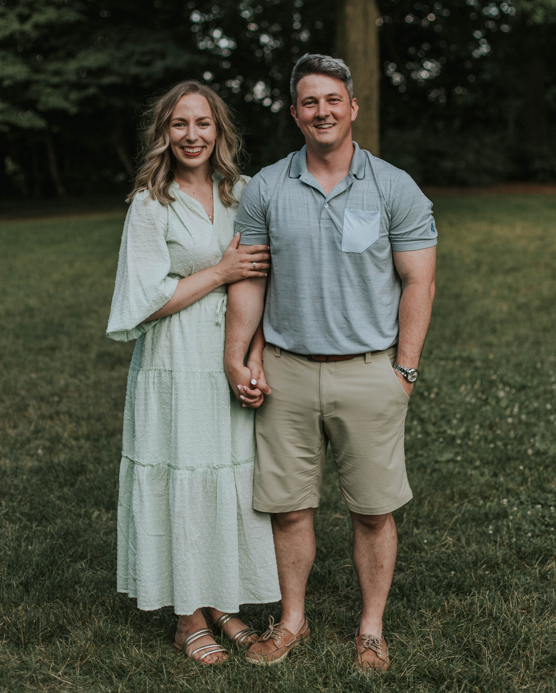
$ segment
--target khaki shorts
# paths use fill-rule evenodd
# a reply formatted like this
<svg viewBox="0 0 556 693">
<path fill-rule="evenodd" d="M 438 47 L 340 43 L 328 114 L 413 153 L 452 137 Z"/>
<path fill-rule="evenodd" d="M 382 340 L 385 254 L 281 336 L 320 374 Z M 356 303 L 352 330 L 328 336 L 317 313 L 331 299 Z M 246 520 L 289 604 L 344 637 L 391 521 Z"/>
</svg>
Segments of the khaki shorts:
<svg viewBox="0 0 556 693">
<path fill-rule="evenodd" d="M 279 513 L 318 507 L 320 497 L 327 447 L 330 441 L 344 500 L 350 511 L 367 515 L 377 515 L 392 512 L 413 498 L 406 474 L 404 451 L 404 427 L 409 398 L 393 370 L 396 348 L 337 362 L 315 362 L 268 344 L 263 353 L 265 374 L 272 393 L 256 413 L 257 458 L 255 468 L 253 508 L 262 512 Z"/>
</svg>

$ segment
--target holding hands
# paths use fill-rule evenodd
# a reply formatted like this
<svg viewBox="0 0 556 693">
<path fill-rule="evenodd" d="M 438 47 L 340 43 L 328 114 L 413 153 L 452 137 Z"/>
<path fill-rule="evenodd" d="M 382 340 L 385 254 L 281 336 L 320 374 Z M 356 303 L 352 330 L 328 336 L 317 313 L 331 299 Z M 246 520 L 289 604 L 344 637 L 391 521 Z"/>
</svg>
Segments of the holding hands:
<svg viewBox="0 0 556 693">
<path fill-rule="evenodd" d="M 235 395 L 242 403 L 243 407 L 256 409 L 260 407 L 264 400 L 264 396 L 271 394 L 271 390 L 266 381 L 261 359 L 256 358 L 252 359 L 250 356 L 246 366 L 229 367 L 227 370 L 228 379 Z"/>
<path fill-rule="evenodd" d="M 231 388 L 236 398 L 241 402 L 243 407 L 257 409 L 271 392 L 266 380 L 263 367 L 263 354 L 265 343 L 262 318 L 264 307 L 265 280 L 270 263 L 269 246 L 263 245 L 238 247 L 240 237 L 239 233 L 231 243 L 222 260 L 224 263 L 229 252 L 231 256 L 230 263 L 238 267 L 238 272 L 246 274 L 233 279 L 236 283 L 229 287 L 228 295 L 233 297 L 237 291 L 246 292 L 254 297 L 257 305 L 243 320 L 234 320 L 234 315 L 227 314 L 226 333 L 225 370 Z M 252 278 L 256 281 L 248 282 L 240 281 L 245 278 Z M 248 350 L 246 366 L 244 358 Z M 235 259 L 232 253 L 236 253 Z"/>
</svg>

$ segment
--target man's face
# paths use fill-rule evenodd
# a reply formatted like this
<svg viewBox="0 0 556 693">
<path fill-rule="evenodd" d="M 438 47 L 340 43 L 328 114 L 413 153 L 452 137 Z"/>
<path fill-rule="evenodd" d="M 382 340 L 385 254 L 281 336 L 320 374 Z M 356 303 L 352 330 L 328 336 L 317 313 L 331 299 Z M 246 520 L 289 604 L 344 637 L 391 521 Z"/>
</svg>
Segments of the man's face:
<svg viewBox="0 0 556 693">
<path fill-rule="evenodd" d="M 354 97 L 350 105 L 348 93 L 344 84 L 340 79 L 326 75 L 315 74 L 303 77 L 298 84 L 298 95 L 296 107 L 291 106 L 291 113 L 306 139 L 307 145 L 322 151 L 333 151 L 343 143 L 348 136 L 351 140 L 351 123 L 356 119 L 358 111 L 357 101 Z"/>
</svg>

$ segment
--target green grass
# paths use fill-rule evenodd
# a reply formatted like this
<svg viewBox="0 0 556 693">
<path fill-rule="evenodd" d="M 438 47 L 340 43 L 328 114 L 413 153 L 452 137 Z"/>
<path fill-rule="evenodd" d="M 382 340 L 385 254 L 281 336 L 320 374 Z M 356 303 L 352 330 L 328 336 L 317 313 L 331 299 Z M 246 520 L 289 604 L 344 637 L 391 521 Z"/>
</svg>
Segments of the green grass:
<svg viewBox="0 0 556 693">
<path fill-rule="evenodd" d="M 384 676 L 365 677 L 352 669 L 352 641 L 359 610 L 358 588 L 351 561 L 351 531 L 332 470 L 328 474 L 323 503 L 317 515 L 318 555 L 308 588 L 308 613 L 314 636 L 279 668 L 251 668 L 236 654 L 222 668 L 202 669 L 170 647 L 175 621 L 170 609 L 140 614 L 130 599 L 115 592 L 116 499 L 126 376 L 133 345 L 109 342 L 104 336 L 114 278 L 122 221 L 121 214 L 57 220 L 11 222 L 0 224 L 0 519 L 0 690 L 12 693 L 23 691 L 159 692 L 166 691 L 269 693 L 396 691 L 426 692 L 555 691 L 556 640 L 555 557 L 556 497 L 555 440 L 556 336 L 556 200 L 542 197 L 440 198 L 435 208 L 440 235 L 437 302 L 422 364 L 422 377 L 412 397 L 407 427 L 407 461 L 415 500 L 396 513 L 400 544 L 397 569 L 384 621 L 392 656 L 391 670 Z M 260 629 L 278 606 L 246 607 L 245 616 Z"/>
</svg>

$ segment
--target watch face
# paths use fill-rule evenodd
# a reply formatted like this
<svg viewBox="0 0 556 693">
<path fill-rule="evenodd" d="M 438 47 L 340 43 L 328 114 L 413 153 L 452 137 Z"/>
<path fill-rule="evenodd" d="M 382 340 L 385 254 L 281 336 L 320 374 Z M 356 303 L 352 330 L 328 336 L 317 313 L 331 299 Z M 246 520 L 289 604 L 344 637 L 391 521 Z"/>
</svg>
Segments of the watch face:
<svg viewBox="0 0 556 693">
<path fill-rule="evenodd" d="M 413 383 L 417 380 L 418 376 L 418 372 L 416 370 L 410 371 L 407 376 L 407 378 L 408 382 Z"/>
</svg>

